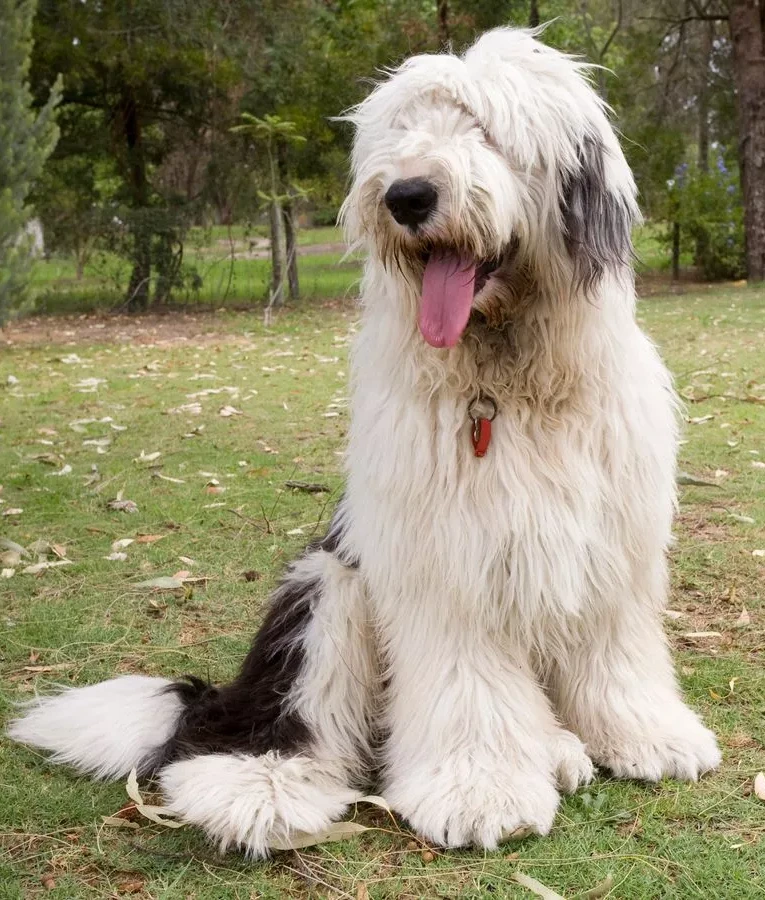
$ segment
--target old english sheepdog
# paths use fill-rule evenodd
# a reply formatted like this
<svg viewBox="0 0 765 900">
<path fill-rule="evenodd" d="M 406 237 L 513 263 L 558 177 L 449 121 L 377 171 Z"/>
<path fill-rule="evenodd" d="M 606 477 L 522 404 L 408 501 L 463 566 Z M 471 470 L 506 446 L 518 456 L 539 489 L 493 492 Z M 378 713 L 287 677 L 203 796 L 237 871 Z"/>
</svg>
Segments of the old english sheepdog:
<svg viewBox="0 0 765 900">
<path fill-rule="evenodd" d="M 636 322 L 630 231 L 638 215 L 635 185 L 603 104 L 588 82 L 586 65 L 542 44 L 527 30 L 499 29 L 483 35 L 464 55 L 421 55 L 404 62 L 347 116 L 356 127 L 352 185 L 342 213 L 346 230 L 368 256 L 362 291 L 362 325 L 355 346 L 346 490 L 324 539 L 309 546 L 279 586 L 238 678 L 226 686 L 130 675 L 37 700 L 9 729 L 12 737 L 98 778 L 124 778 L 131 769 L 158 776 L 168 807 L 224 848 L 238 845 L 257 858 L 295 832 L 319 831 L 344 814 L 374 773 L 389 805 L 423 838 L 439 845 L 495 847 L 510 835 L 550 832 L 561 795 L 591 780 L 595 765 L 620 778 L 694 780 L 721 761 L 715 738 L 681 699 L 661 621 L 668 586 L 666 556 L 675 501 L 677 405 L 669 373 Z"/>
</svg>

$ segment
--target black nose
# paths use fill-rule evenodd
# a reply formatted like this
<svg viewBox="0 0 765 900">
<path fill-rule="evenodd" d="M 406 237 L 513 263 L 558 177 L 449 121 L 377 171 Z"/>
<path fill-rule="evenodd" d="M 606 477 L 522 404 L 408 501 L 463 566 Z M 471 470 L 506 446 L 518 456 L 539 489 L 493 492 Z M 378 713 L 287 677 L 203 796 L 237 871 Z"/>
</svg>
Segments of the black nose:
<svg viewBox="0 0 765 900">
<path fill-rule="evenodd" d="M 414 178 L 398 180 L 393 183 L 385 194 L 385 203 L 397 223 L 414 228 L 423 223 L 431 214 L 436 207 L 438 196 L 436 188 L 424 178 Z"/>
</svg>

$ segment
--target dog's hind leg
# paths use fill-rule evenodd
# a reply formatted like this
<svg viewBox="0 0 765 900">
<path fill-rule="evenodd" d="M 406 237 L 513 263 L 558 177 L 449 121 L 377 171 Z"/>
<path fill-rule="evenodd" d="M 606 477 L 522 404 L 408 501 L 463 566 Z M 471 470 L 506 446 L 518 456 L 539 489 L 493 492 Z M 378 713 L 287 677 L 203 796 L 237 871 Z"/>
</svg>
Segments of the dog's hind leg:
<svg viewBox="0 0 765 900">
<path fill-rule="evenodd" d="M 11 738 L 53 752 L 53 759 L 101 777 L 122 778 L 134 767 L 144 774 L 158 773 L 168 805 L 188 822 L 201 826 L 221 847 L 238 844 L 253 856 L 266 855 L 271 842 L 288 839 L 296 831 L 317 831 L 341 815 L 367 777 L 377 663 L 367 612 L 366 591 L 359 570 L 339 546 L 341 527 L 337 515 L 328 535 L 296 562 L 272 597 L 268 613 L 237 678 L 229 685 L 214 688 L 196 679 L 174 684 L 164 679 L 129 676 L 36 700 L 9 728 Z"/>
<path fill-rule="evenodd" d="M 270 610 L 236 681 L 221 688 L 208 688 L 199 683 L 177 688 L 188 703 L 176 733 L 165 749 L 165 758 L 159 762 L 159 777 L 168 806 L 188 822 L 202 827 L 220 847 L 241 845 L 251 856 L 265 856 L 274 841 L 286 841 L 294 832 L 322 830 L 338 818 L 357 796 L 368 772 L 374 682 L 377 677 L 374 648 L 366 615 L 365 589 L 359 571 L 330 551 L 315 548 L 295 564 L 273 597 Z"/>
</svg>

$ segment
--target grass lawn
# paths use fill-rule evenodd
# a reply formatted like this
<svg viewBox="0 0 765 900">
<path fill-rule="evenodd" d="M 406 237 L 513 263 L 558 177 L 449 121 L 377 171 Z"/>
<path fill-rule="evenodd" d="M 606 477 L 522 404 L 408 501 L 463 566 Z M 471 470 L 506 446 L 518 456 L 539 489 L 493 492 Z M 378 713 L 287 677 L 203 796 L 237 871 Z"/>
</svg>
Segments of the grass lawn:
<svg viewBox="0 0 765 900">
<path fill-rule="evenodd" d="M 13 328 L 0 359 L 0 534 L 32 551 L 25 561 L 6 551 L 0 567 L 16 573 L 0 580 L 0 717 L 11 714 L 11 705 L 57 683 L 84 684 L 125 672 L 203 675 L 221 681 L 232 676 L 260 619 L 262 604 L 280 569 L 325 521 L 341 486 L 340 455 L 347 426 L 347 354 L 357 315 L 349 304 L 312 305 L 282 316 L 268 332 L 255 313 L 84 321 L 73 319 Z M 689 406 L 680 468 L 710 486 L 682 487 L 673 562 L 673 591 L 667 623 L 686 695 L 721 737 L 725 765 L 698 785 L 617 783 L 603 778 L 563 804 L 551 837 L 508 845 L 498 853 L 429 851 L 378 809 L 359 809 L 358 818 L 373 829 L 351 841 L 282 854 L 255 866 L 233 853 L 221 858 L 193 829 L 170 830 L 140 820 L 133 829 L 104 826 L 101 819 L 126 805 L 123 784 L 97 784 L 47 764 L 40 755 L 0 740 L 0 897 L 218 899 L 229 898 L 532 898 L 511 876 L 529 875 L 568 898 L 765 898 L 765 803 L 752 793 L 753 778 L 765 763 L 765 291 L 724 286 L 643 301 L 639 315 L 665 353 Z M 156 591 L 137 583 L 183 570 L 196 579 L 178 591 Z M 288 479 L 325 483 L 331 496 L 296 493 L 284 488 Z M 22 574 L 38 560 L 73 564 Z M 116 499 L 134 501 L 136 513 L 108 507 Z M 112 543 L 127 538 L 134 542 L 114 551 Z"/>
<path fill-rule="evenodd" d="M 173 295 L 173 306 L 189 308 L 210 308 L 251 306 L 265 302 L 269 291 L 271 265 L 267 246 L 262 246 L 263 236 L 242 226 L 232 226 L 230 240 L 227 230 L 218 226 L 210 230 L 192 229 L 184 248 L 184 268 L 195 273 L 196 281 L 187 280 Z M 32 295 L 35 312 L 42 314 L 67 314 L 116 309 L 123 301 L 130 274 L 129 263 L 111 254 L 95 253 L 86 266 L 81 279 L 76 278 L 74 258 L 56 256 L 35 262 L 32 272 Z M 361 265 L 358 258 L 343 259 L 342 236 L 338 228 L 307 228 L 298 232 L 299 244 L 311 252 L 299 253 L 298 262 L 301 297 L 306 300 L 321 300 L 352 295 L 361 277 Z"/>
</svg>

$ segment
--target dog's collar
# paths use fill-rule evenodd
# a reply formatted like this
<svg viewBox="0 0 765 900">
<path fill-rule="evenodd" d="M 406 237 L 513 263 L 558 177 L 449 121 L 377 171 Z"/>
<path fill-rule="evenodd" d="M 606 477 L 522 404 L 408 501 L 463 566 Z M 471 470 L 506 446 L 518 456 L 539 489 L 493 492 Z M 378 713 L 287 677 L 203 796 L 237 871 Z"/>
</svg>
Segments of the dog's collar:
<svg viewBox="0 0 765 900">
<path fill-rule="evenodd" d="M 475 457 L 480 458 L 485 456 L 491 439 L 492 429 L 492 423 L 496 416 L 498 411 L 496 400 L 491 396 L 479 391 L 468 405 L 468 415 L 472 423 L 472 432 L 471 436 Z"/>
</svg>

